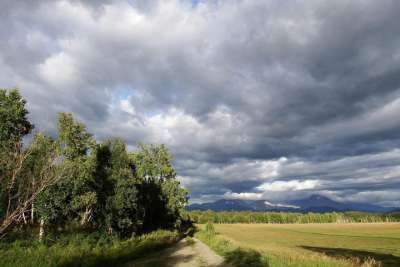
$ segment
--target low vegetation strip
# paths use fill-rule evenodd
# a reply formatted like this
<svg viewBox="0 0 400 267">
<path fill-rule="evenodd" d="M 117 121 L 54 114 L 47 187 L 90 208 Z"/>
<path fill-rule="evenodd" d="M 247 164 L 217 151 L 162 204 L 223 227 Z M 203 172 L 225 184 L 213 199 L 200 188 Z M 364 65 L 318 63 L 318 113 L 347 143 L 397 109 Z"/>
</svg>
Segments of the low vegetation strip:
<svg viewBox="0 0 400 267">
<path fill-rule="evenodd" d="M 236 212 L 238 211 L 215 212 L 210 210 L 206 211 L 196 211 L 189 211 L 190 218 L 196 223 L 203 224 L 210 222 L 217 224 L 222 224 L 247 223 L 251 224 L 258 223 L 285 224 L 328 223 L 371 223 L 394 222 L 400 222 L 400 212 L 384 213 L 348 212 L 306 213 L 280 212 L 258 212 L 244 211 Z"/>
<path fill-rule="evenodd" d="M 46 242 L 39 242 L 36 240 L 30 239 L 23 241 L 20 238 L 12 242 L 4 242 L 0 243 L 0 266 L 5 267 L 28 267 L 32 266 L 39 267 L 84 267 L 119 266 L 133 260 L 144 256 L 150 253 L 158 251 L 175 243 L 179 240 L 179 236 L 177 232 L 166 231 L 160 230 L 144 235 L 124 240 L 114 238 L 101 234 L 71 234 L 58 236 L 56 240 L 46 240 Z"/>
<path fill-rule="evenodd" d="M 377 266 L 400 266 L 400 240 L 384 237 L 400 237 L 400 223 L 382 223 L 378 224 L 305 224 L 301 225 L 291 224 L 284 225 L 260 224 L 215 224 L 211 233 L 206 225 L 198 225 L 201 230 L 197 235 L 212 248 L 223 255 L 230 255 L 226 253 L 239 248 L 245 251 L 255 251 L 259 253 L 259 259 L 264 266 L 277 267 L 290 266 L 297 267 L 320 266 L 332 267 Z M 315 235 L 314 232 L 338 233 L 342 236 Z M 381 234 L 382 239 L 369 239 L 367 233 Z M 361 237 L 353 237 L 357 234 Z M 345 236 L 346 232 L 350 236 Z"/>
</svg>

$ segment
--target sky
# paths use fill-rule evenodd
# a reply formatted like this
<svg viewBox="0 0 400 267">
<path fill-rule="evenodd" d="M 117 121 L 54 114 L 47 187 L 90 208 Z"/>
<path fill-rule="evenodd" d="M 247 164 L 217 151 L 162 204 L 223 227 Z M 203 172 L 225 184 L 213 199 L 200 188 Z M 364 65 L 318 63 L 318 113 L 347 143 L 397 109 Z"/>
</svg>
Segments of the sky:
<svg viewBox="0 0 400 267">
<path fill-rule="evenodd" d="M 67 1 L 41 0 L 0 0 L 0 88 L 18 87 L 28 102 L 29 117 L 36 127 L 50 133 L 55 133 L 57 112 L 72 112 L 100 141 L 112 136 L 124 138 L 132 151 L 138 142 L 166 144 L 173 154 L 179 181 L 190 191 L 191 202 L 207 202 L 222 198 L 263 199 L 278 203 L 319 193 L 336 200 L 365 202 L 400 207 L 400 0 L 307 1 L 255 0 L 204 0 L 200 1 L 178 0 L 151 1 L 145 0 L 71 0 Z"/>
</svg>

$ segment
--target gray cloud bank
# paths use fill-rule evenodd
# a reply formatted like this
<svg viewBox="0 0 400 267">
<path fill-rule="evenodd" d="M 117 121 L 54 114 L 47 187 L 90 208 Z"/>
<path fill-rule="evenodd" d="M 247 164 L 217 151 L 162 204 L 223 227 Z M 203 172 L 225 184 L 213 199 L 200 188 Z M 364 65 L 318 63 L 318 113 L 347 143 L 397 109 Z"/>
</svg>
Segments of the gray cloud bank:
<svg viewBox="0 0 400 267">
<path fill-rule="evenodd" d="M 400 16 L 400 1 L 367 1 L 220 1 L 128 1 L 12 1 L 2 0 L 0 4 L 1 23 L 0 28 L 0 87 L 19 87 L 28 101 L 32 120 L 40 127 L 54 132 L 56 111 L 70 111 L 87 124 L 96 137 L 121 136 L 133 147 L 139 141 L 167 144 L 176 156 L 175 163 L 183 183 L 190 190 L 193 201 L 204 201 L 224 197 L 282 199 L 318 193 L 335 198 L 400 206 L 400 28 L 397 21 Z"/>
</svg>

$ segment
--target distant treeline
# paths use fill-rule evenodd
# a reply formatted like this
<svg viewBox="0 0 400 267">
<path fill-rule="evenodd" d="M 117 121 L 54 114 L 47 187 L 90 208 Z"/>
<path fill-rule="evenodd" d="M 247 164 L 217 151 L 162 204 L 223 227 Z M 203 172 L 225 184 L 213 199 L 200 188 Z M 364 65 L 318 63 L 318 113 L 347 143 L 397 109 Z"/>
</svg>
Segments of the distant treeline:
<svg viewBox="0 0 400 267">
<path fill-rule="evenodd" d="M 216 212 L 209 210 L 207 211 L 190 211 L 189 216 L 194 223 L 204 224 L 209 222 L 222 224 L 245 223 L 269 223 L 273 224 L 296 223 L 363 223 L 386 222 L 400 222 L 400 212 L 386 213 L 382 214 L 359 212 L 341 212 L 319 213 L 302 213 L 280 212 L 251 212 L 239 211 Z"/>
</svg>

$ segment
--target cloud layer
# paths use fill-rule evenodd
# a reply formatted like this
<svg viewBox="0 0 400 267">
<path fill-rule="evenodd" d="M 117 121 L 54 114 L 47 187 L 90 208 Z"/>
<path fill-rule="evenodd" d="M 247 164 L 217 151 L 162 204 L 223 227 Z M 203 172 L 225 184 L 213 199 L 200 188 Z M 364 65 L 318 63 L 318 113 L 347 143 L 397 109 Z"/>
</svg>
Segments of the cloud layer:
<svg viewBox="0 0 400 267">
<path fill-rule="evenodd" d="M 400 205 L 400 121 L 400 28 L 398 22 L 400 2 L 392 0 L 383 0 L 282 2 L 277 0 L 261 1 L 190 1 L 182 0 L 160 1 L 107 0 L 89 1 L 1 1 L 0 6 L 2 21 L 0 28 L 0 87 L 19 87 L 28 101 L 32 119 L 38 127 L 54 132 L 56 111 L 69 111 L 88 124 L 90 130 L 100 139 L 109 136 L 123 136 L 133 150 L 138 141 L 164 143 L 173 151 L 180 178 L 189 190 L 194 201 L 206 201 L 226 196 L 251 198 L 282 199 L 318 193 L 341 199 L 375 202 L 386 205 Z"/>
</svg>

